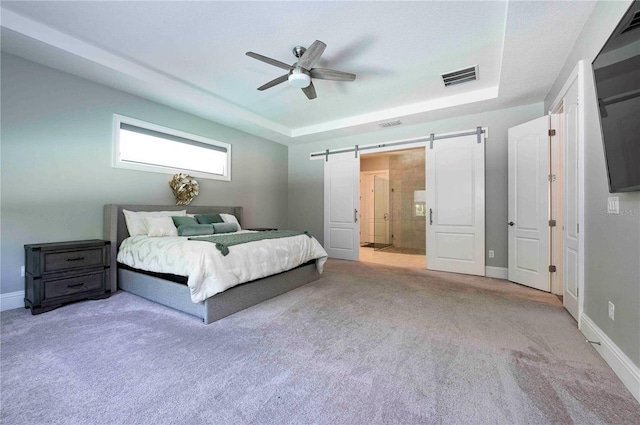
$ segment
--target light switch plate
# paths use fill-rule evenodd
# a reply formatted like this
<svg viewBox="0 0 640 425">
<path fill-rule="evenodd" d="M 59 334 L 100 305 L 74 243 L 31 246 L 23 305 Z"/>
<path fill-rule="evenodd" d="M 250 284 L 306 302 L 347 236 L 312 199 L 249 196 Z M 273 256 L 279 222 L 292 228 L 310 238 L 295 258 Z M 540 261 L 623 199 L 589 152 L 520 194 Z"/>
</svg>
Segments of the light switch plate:
<svg viewBox="0 0 640 425">
<path fill-rule="evenodd" d="M 619 197 L 615 196 L 616 197 L 608 197 L 607 212 L 607 214 L 614 215 L 619 215 Z"/>
<path fill-rule="evenodd" d="M 611 320 L 615 320 L 615 305 L 610 301 L 609 300 L 608 307 L 608 315 Z"/>
</svg>

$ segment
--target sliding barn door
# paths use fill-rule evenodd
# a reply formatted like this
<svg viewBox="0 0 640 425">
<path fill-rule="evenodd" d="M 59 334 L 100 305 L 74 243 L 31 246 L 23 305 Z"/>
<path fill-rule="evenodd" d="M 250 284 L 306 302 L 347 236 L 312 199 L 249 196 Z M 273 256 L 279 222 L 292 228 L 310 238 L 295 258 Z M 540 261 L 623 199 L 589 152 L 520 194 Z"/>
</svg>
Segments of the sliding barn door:
<svg viewBox="0 0 640 425">
<path fill-rule="evenodd" d="M 426 149 L 427 232 L 427 269 L 485 276 L 485 204 L 484 135 L 479 141 L 476 135 L 434 141 L 432 149 Z"/>
<path fill-rule="evenodd" d="M 544 291 L 550 292 L 549 267 L 549 180 L 549 117 L 542 117 L 508 130 L 508 224 L 508 265 L 508 280 Z"/>
<path fill-rule="evenodd" d="M 334 258 L 357 261 L 359 257 L 359 217 L 358 213 L 359 205 L 359 183 L 360 163 L 359 158 L 355 158 L 355 153 L 330 154 L 324 166 L 324 247 L 330 257 Z"/>
</svg>

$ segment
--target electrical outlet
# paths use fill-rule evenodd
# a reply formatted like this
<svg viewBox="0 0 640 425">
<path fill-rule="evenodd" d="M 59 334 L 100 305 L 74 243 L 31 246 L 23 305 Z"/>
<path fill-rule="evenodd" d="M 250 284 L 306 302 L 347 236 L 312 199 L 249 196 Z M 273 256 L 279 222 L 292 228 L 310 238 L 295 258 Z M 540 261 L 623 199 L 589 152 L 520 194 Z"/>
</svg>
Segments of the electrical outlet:
<svg viewBox="0 0 640 425">
<path fill-rule="evenodd" d="M 616 197 L 608 197 L 607 208 L 607 214 L 612 215 L 618 215 L 620 214 L 619 209 L 619 197 L 615 196 Z"/>
<path fill-rule="evenodd" d="M 23 266 L 21 266 L 21 277 L 24 277 L 25 275 L 25 267 Z"/>
<path fill-rule="evenodd" d="M 608 315 L 611 320 L 616 320 L 614 319 L 615 315 L 615 305 L 610 301 L 609 300 L 608 307 Z"/>
<path fill-rule="evenodd" d="M 489 250 L 488 253 L 489 258 L 494 258 L 495 256 L 494 250 Z"/>
</svg>

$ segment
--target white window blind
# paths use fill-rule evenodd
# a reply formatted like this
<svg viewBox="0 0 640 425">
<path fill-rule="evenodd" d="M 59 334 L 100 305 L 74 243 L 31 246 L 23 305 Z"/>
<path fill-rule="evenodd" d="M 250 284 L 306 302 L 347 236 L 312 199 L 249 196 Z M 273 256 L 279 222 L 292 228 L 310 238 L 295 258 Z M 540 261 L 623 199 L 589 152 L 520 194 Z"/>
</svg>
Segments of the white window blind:
<svg viewBox="0 0 640 425">
<path fill-rule="evenodd" d="M 218 141 L 122 116 L 116 115 L 114 119 L 114 167 L 173 174 L 179 172 L 183 172 L 198 177 L 230 181 L 231 145 Z"/>
</svg>

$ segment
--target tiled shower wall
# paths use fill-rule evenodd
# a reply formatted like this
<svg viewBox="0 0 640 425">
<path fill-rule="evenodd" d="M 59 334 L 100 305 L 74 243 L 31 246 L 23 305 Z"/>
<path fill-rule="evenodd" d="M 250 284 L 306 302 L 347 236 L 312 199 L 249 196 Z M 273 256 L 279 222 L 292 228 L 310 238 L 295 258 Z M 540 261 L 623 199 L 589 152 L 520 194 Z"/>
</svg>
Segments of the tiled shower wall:
<svg viewBox="0 0 640 425">
<path fill-rule="evenodd" d="M 417 151 L 398 152 L 391 155 L 389 161 L 389 174 L 391 191 L 391 222 L 392 242 L 395 247 L 408 248 L 426 249 L 426 216 L 415 216 L 414 191 L 419 190 L 425 190 L 425 153 L 422 149 Z"/>
</svg>

